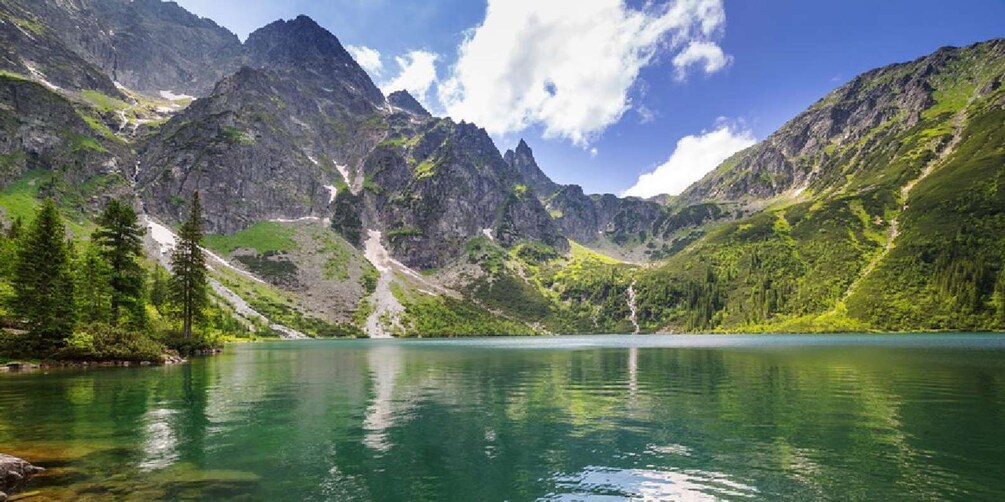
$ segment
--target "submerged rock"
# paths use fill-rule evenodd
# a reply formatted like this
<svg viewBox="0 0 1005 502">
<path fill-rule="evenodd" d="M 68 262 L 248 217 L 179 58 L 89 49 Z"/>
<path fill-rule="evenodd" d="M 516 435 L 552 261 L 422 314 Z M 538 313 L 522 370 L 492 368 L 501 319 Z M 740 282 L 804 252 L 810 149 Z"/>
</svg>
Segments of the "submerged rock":
<svg viewBox="0 0 1005 502">
<path fill-rule="evenodd" d="M 33 465 L 28 462 L 16 457 L 0 453 L 0 501 L 8 499 L 6 493 L 14 493 L 20 489 L 35 475 L 45 470 L 44 469 Z"/>
</svg>

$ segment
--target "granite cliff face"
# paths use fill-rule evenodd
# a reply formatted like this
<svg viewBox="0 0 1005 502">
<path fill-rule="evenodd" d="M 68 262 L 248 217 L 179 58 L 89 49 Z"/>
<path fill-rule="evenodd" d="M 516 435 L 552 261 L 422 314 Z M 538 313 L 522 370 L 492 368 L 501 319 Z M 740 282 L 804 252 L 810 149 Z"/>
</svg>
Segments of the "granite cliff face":
<svg viewBox="0 0 1005 502">
<path fill-rule="evenodd" d="M 0 75 L 0 177 L 0 183 L 10 183 L 33 169 L 61 172 L 69 183 L 79 183 L 98 175 L 111 175 L 124 180 L 124 176 L 130 169 L 131 152 L 109 132 L 105 134 L 95 130 L 95 117 L 79 114 L 72 102 L 37 83 L 19 78 Z"/>
<path fill-rule="evenodd" d="M 373 181 L 366 186 L 365 200 L 372 206 L 372 216 L 387 232 L 393 252 L 409 265 L 422 268 L 439 267 L 458 255 L 469 238 L 485 235 L 505 245 L 512 245 L 523 239 L 533 239 L 561 249 L 567 249 L 567 243 L 539 201 L 526 186 L 520 174 L 505 162 L 485 131 L 472 124 L 456 123 L 449 119 L 431 119 L 416 121 L 414 117 L 397 116 L 393 119 L 399 124 L 366 160 L 365 173 Z"/>
<path fill-rule="evenodd" d="M 431 114 L 412 96 L 406 91 L 401 90 L 390 93 L 387 97 L 388 103 L 394 107 L 415 116 L 419 118 L 430 118 Z"/>
<path fill-rule="evenodd" d="M 201 99 L 170 120 L 142 145 L 140 186 L 149 210 L 172 220 L 180 218 L 181 207 L 175 202 L 200 189 L 210 232 L 232 233 L 264 219 L 328 218 L 328 206 L 339 185 L 353 185 L 361 160 L 383 134 L 384 99 L 379 91 L 333 36 L 304 16 L 292 21 L 279 21 L 251 34 L 247 46 L 255 67 L 245 67 L 222 80 L 208 97 Z"/>
<path fill-rule="evenodd" d="M 174 3 L 157 0 L 8 0 L 8 4 L 24 11 L 43 21 L 44 26 L 69 49 L 99 69 L 108 78 L 131 89 L 156 96 L 163 90 L 177 94 L 206 95 L 219 79 L 237 69 L 242 58 L 243 47 L 236 36 L 210 20 L 195 16 Z"/>
<path fill-rule="evenodd" d="M 539 240 L 564 249 L 565 241 L 538 200 L 526 191 L 520 174 L 505 163 L 486 132 L 473 125 L 432 118 L 411 96 L 402 91 L 387 100 L 334 36 L 303 15 L 291 21 L 277 21 L 251 34 L 246 44 L 249 66 L 222 80 L 208 97 L 201 99 L 170 120 L 141 145 L 139 185 L 148 210 L 172 222 L 182 217 L 180 201 L 200 189 L 210 232 L 228 234 L 247 228 L 257 221 L 311 218 L 332 219 L 349 240 L 361 244 L 364 228 L 383 231 L 394 257 L 415 267 L 439 267 L 463 252 L 465 240 L 488 232 L 505 245 L 525 239 Z M 346 219 L 352 220 L 351 229 L 343 228 Z"/>
<path fill-rule="evenodd" d="M 505 153 L 504 159 L 523 179 L 527 185 L 543 203 L 563 235 L 585 245 L 606 248 L 663 240 L 659 224 L 666 212 L 662 204 L 631 197 L 623 198 L 610 194 L 585 194 L 579 185 L 560 185 L 552 181 L 539 167 L 530 147 L 521 139 L 516 148 Z"/>
<path fill-rule="evenodd" d="M 15 74 L 33 78 L 50 89 L 64 88 L 76 90 L 95 90 L 115 97 L 120 95 L 109 76 L 98 67 L 78 53 L 61 37 L 61 33 L 50 21 L 48 17 L 43 18 L 36 10 L 17 2 L 0 2 L 0 70 Z M 40 7 L 32 3 L 26 3 L 34 7 Z"/>
<path fill-rule="evenodd" d="M 562 186 L 552 181 L 541 169 L 538 165 L 531 149 L 522 138 L 515 149 L 506 151 L 504 155 L 505 162 L 517 171 L 537 197 L 546 200 L 560 190 Z"/>
</svg>

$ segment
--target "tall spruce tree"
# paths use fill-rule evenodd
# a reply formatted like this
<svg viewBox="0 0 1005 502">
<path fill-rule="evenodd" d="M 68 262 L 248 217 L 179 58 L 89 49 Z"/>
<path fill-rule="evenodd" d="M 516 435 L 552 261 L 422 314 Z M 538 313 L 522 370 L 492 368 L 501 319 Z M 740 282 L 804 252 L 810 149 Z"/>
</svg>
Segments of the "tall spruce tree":
<svg viewBox="0 0 1005 502">
<path fill-rule="evenodd" d="M 97 246 L 100 254 L 109 265 L 108 282 L 111 288 L 110 309 L 110 323 L 117 326 L 124 307 L 134 324 L 143 324 L 144 303 L 143 299 L 145 276 L 145 272 L 139 261 L 143 254 L 142 241 L 145 231 L 140 224 L 136 213 L 130 206 L 113 199 L 107 205 L 97 221 L 98 227 L 92 235 L 92 240 Z"/>
<path fill-rule="evenodd" d="M 26 349 L 35 354 L 46 354 L 59 347 L 72 332 L 75 320 L 74 295 L 74 283 L 71 270 L 71 258 L 66 239 L 66 230 L 53 200 L 46 200 L 38 211 L 33 222 L 23 233 L 17 249 L 13 283 L 15 293 L 14 302 L 15 312 L 26 322 L 30 335 L 30 341 Z"/>
<path fill-rule="evenodd" d="M 171 293 L 168 279 L 165 277 L 164 268 L 157 264 L 152 275 L 152 280 L 150 290 L 150 302 L 160 314 L 164 313 L 163 307 L 169 302 Z"/>
<path fill-rule="evenodd" d="M 110 321 L 111 315 L 111 301 L 113 294 L 109 280 L 111 269 L 97 246 L 92 243 L 84 248 L 79 254 L 75 266 L 75 282 L 76 304 L 78 308 L 78 319 L 83 322 L 92 323 L 106 323 Z"/>
<path fill-rule="evenodd" d="M 177 242 L 171 258 L 172 273 L 171 286 L 172 302 L 176 305 L 181 316 L 184 338 L 191 338 L 193 324 L 202 319 L 204 309 L 208 304 L 208 286 L 206 260 L 200 245 L 203 234 L 202 223 L 202 209 L 198 191 L 193 193 L 188 217 L 179 230 Z"/>
</svg>

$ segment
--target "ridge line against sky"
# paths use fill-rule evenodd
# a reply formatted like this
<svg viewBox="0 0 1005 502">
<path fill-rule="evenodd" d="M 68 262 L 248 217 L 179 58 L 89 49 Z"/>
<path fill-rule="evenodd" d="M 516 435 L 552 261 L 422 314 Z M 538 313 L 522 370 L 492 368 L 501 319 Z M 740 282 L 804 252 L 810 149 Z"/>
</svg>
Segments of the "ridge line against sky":
<svg viewBox="0 0 1005 502">
<path fill-rule="evenodd" d="M 586 191 L 643 196 L 680 192 L 731 155 L 764 137 L 838 85 L 866 70 L 922 56 L 944 45 L 962 45 L 1005 35 L 1005 1 L 965 0 L 966 8 L 946 9 L 938 0 L 876 2 L 865 1 L 793 3 L 728 0 L 583 0 L 575 2 L 516 0 L 441 0 L 435 3 L 416 0 L 348 0 L 335 2 L 246 0 L 178 0 L 179 4 L 234 31 L 242 38 L 273 20 L 307 14 L 334 33 L 384 92 L 406 89 L 435 114 L 475 123 L 489 131 L 500 150 L 511 148 L 522 136 L 532 144 L 539 164 L 556 182 L 581 184 Z"/>
</svg>

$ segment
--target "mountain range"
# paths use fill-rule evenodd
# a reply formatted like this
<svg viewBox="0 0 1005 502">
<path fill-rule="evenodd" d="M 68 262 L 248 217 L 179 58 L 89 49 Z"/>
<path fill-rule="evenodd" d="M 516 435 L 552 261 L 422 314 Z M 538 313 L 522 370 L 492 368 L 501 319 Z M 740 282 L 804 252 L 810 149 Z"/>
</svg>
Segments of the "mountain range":
<svg viewBox="0 0 1005 502">
<path fill-rule="evenodd" d="M 194 190 L 202 197 L 217 300 L 250 321 L 261 319 L 283 336 L 439 336 L 594 332 L 1003 330 L 1005 317 L 1005 40 L 993 40 L 866 72 L 831 92 L 763 141 L 733 156 L 679 196 L 651 199 L 586 194 L 576 185 L 558 185 L 544 173 L 525 140 L 502 153 L 479 125 L 433 116 L 405 90 L 385 96 L 334 35 L 306 16 L 263 26 L 242 42 L 226 29 L 161 0 L 0 0 L 0 204 L 3 219 L 28 218 L 41 197 L 55 197 L 77 236 L 85 236 L 97 211 L 111 198 L 127 198 L 148 218 L 150 255 L 157 258 Z"/>
</svg>

